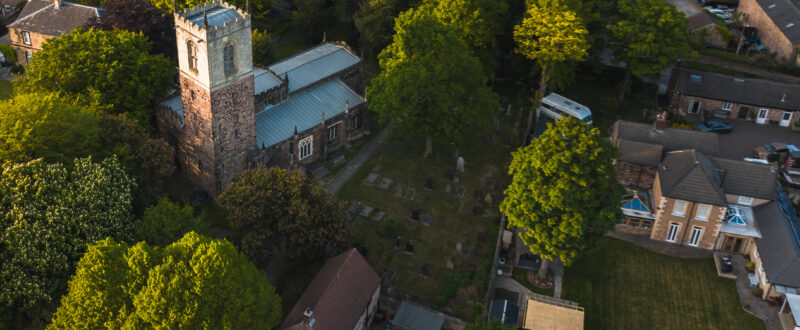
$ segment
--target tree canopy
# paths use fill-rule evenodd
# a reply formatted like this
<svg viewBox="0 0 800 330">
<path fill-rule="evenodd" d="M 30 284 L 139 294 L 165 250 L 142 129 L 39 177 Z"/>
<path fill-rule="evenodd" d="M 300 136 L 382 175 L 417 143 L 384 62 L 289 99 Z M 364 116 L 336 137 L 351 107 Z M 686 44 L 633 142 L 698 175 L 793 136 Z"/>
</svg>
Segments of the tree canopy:
<svg viewBox="0 0 800 330">
<path fill-rule="evenodd" d="M 575 262 L 584 250 L 594 245 L 607 231 L 611 230 L 621 216 L 620 205 L 623 188 L 616 180 L 616 173 L 612 160 L 618 156 L 618 151 L 607 139 L 602 137 L 598 128 L 590 126 L 568 115 L 554 124 L 550 123 L 542 135 L 533 140 L 531 144 L 512 153 L 513 159 L 509 169 L 512 181 L 505 192 L 505 197 L 499 209 L 508 216 L 510 225 L 524 229 L 519 236 L 533 253 L 549 261 L 559 258 L 567 267 Z"/>
<path fill-rule="evenodd" d="M 486 85 L 487 79 L 477 58 L 473 56 L 465 42 L 459 38 L 454 28 L 444 24 L 425 11 L 410 9 L 396 19 L 394 42 L 378 55 L 381 72 L 371 83 L 366 92 L 372 110 L 378 113 L 382 121 L 392 120 L 392 128 L 407 134 L 428 137 L 427 153 L 431 152 L 431 139 L 435 137 L 460 142 L 470 129 L 483 127 L 494 110 L 498 108 L 494 94 Z"/>
<path fill-rule="evenodd" d="M 476 49 L 491 47 L 495 45 L 495 34 L 498 33 L 508 6 L 505 0 L 426 0 L 421 7 L 429 10 L 440 21 L 455 28 L 461 38 L 470 46 Z"/>
<path fill-rule="evenodd" d="M 359 33 L 360 48 L 370 55 L 377 54 L 388 45 L 392 40 L 394 20 L 402 10 L 407 9 L 401 7 L 401 0 L 362 0 L 357 11 L 353 17 L 354 24 Z"/>
<path fill-rule="evenodd" d="M 252 34 L 253 64 L 257 66 L 266 67 L 276 61 L 276 54 L 275 49 L 269 34 L 265 31 L 260 31 L 257 29 L 253 29 Z"/>
<path fill-rule="evenodd" d="M 261 267 L 265 266 L 270 257 L 279 252 L 292 257 L 309 258 L 321 255 L 329 248 L 343 248 L 349 238 L 345 222 L 345 215 L 341 205 L 333 200 L 328 193 L 311 178 L 299 172 L 289 172 L 275 168 L 256 168 L 237 175 L 219 199 L 220 205 L 228 211 L 228 221 L 232 230 L 232 239 L 249 259 Z"/>
<path fill-rule="evenodd" d="M 312 41 L 317 42 L 321 41 L 325 32 L 327 27 L 332 23 L 333 16 L 328 5 L 328 0 L 292 0 L 295 9 L 292 12 L 292 29 L 296 30 L 301 35 L 308 41 Z"/>
<path fill-rule="evenodd" d="M 167 197 L 162 197 L 156 204 L 144 210 L 142 218 L 135 225 L 135 231 L 138 239 L 155 246 L 165 246 L 181 238 L 187 233 L 192 231 L 202 234 L 207 234 L 208 230 L 205 224 L 198 218 L 194 216 L 194 208 L 186 203 L 182 205 L 171 201 Z"/>
<path fill-rule="evenodd" d="M 78 28 L 73 31 L 58 38 L 48 40 L 26 68 L 26 78 L 15 80 L 14 93 L 33 92 L 46 92 L 61 93 L 75 98 L 83 104 L 97 104 L 116 114 L 125 113 L 143 122 L 150 119 L 152 111 L 152 101 L 165 93 L 167 87 L 171 83 L 174 70 L 172 63 L 162 55 L 149 54 L 151 43 L 141 34 L 121 30 L 105 31 Z"/>
<path fill-rule="evenodd" d="M 47 164 L 40 159 L 22 164 L 5 164 L 0 172 L 0 284 L 0 325 L 3 329 L 13 324 L 17 327 L 28 327 L 29 322 L 48 308 L 49 303 L 55 302 L 89 243 L 111 236 L 120 239 L 129 239 L 132 233 L 131 202 L 131 189 L 134 184 L 127 176 L 117 160 L 112 157 L 100 163 L 92 163 L 89 158 L 75 160 L 72 171 L 60 164 Z"/>
<path fill-rule="evenodd" d="M 85 106 L 75 105 L 53 94 L 47 93 L 18 94 L 12 99 L 0 102 L 0 159 L 0 163 L 7 161 L 18 163 L 27 162 L 41 157 L 48 162 L 57 162 L 71 164 L 76 157 L 87 157 L 100 147 L 100 137 L 101 131 L 99 125 L 101 118 L 94 110 Z"/>
<path fill-rule="evenodd" d="M 228 241 L 211 239 L 190 231 L 182 239 L 163 248 L 152 247 L 143 242 L 130 246 L 111 239 L 105 239 L 90 247 L 78 264 L 76 273 L 69 282 L 69 288 L 48 329 L 74 328 L 96 329 L 101 328 L 228 329 L 272 329 L 278 325 L 282 317 L 280 299 L 271 285 L 266 282 L 266 276 L 258 270 Z"/>
<path fill-rule="evenodd" d="M 177 58 L 176 40 L 173 17 L 166 12 L 157 8 L 148 0 L 108 0 L 101 4 L 102 14 L 102 19 L 98 21 L 87 24 L 86 28 L 94 28 L 106 31 L 111 31 L 118 29 L 136 33 L 141 33 L 151 41 L 155 52 L 173 59 Z"/>
<path fill-rule="evenodd" d="M 270 11 L 273 1 L 271 0 L 232 0 L 226 2 L 239 8 L 242 10 L 249 9 L 249 13 L 255 18 L 266 18 Z M 203 0 L 182 0 L 178 1 L 166 0 L 150 0 L 155 7 L 165 12 L 169 13 L 173 13 L 173 2 L 177 5 L 179 11 L 190 9 L 193 7 L 207 3 L 209 1 Z"/>
</svg>

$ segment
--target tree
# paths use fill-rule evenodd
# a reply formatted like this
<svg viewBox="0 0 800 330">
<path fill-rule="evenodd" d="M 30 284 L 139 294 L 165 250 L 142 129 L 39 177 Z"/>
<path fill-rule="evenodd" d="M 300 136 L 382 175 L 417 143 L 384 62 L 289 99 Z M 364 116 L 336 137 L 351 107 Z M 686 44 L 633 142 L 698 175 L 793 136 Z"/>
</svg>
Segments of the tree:
<svg viewBox="0 0 800 330">
<path fill-rule="evenodd" d="M 0 326 L 27 328 L 36 316 L 48 313 L 49 304 L 57 300 L 76 264 L 86 250 L 88 244 L 110 236 L 119 239 L 129 239 L 132 233 L 131 202 L 131 189 L 134 184 L 127 176 L 117 160 L 112 157 L 100 163 L 92 163 L 91 158 L 77 159 L 71 171 L 61 164 L 48 164 L 40 159 L 22 164 L 5 164 L 0 172 L 0 283 L 4 283 L 0 288 Z"/>
<path fill-rule="evenodd" d="M 257 66 L 266 67 L 276 61 L 276 56 L 275 49 L 269 34 L 267 32 L 254 29 L 252 33 L 253 62 Z"/>
<path fill-rule="evenodd" d="M 439 20 L 443 23 L 454 27 L 457 31 L 460 37 L 470 46 L 475 49 L 480 49 L 495 46 L 495 34 L 498 33 L 508 6 L 505 0 L 426 0 L 422 7 L 430 11 Z"/>
<path fill-rule="evenodd" d="M 295 9 L 292 13 L 292 28 L 296 30 L 299 34 L 304 36 L 309 41 L 317 41 L 322 40 L 324 33 L 331 23 L 333 18 L 328 5 L 328 0 L 292 0 Z"/>
<path fill-rule="evenodd" d="M 272 6 L 273 0 L 233 0 L 226 2 L 248 12 L 252 17 L 260 19 L 262 18 L 266 18 L 269 13 Z M 178 6 L 177 10 L 181 11 L 193 8 L 193 7 L 207 3 L 209 1 L 203 0 L 183 0 L 174 2 L 171 0 L 150 0 L 155 7 L 165 12 L 169 13 L 173 13 L 173 2 Z"/>
<path fill-rule="evenodd" d="M 143 123 L 148 122 L 152 114 L 152 101 L 165 93 L 167 86 L 171 85 L 174 68 L 171 62 L 161 55 L 149 55 L 151 44 L 143 35 L 121 30 L 105 31 L 78 28 L 73 31 L 58 38 L 48 40 L 26 68 L 26 78 L 15 80 L 14 90 L 18 93 L 35 91 L 61 93 L 74 97 L 80 102 L 86 104 L 97 104 L 106 108 L 108 112 L 116 114 L 125 113 Z"/>
<path fill-rule="evenodd" d="M 99 30 L 110 31 L 118 29 L 136 33 L 141 33 L 153 43 L 153 50 L 157 53 L 161 54 L 174 60 L 177 59 L 177 52 L 173 17 L 166 12 L 157 8 L 149 0 L 110 0 L 103 3 L 101 7 L 103 15 L 99 21 L 92 20 L 85 25 L 87 29 L 94 28 Z"/>
<path fill-rule="evenodd" d="M 681 59 L 692 58 L 698 55 L 691 47 L 687 27 L 687 20 L 683 13 L 679 12 L 673 5 L 664 0 L 620 0 L 617 5 L 622 17 L 616 24 L 607 26 L 611 34 L 611 47 L 614 52 L 614 61 L 619 62 L 625 62 L 627 68 L 622 90 L 619 97 L 618 104 L 622 103 L 630 81 L 630 74 L 640 77 L 658 78 L 663 70 L 673 65 Z"/>
<path fill-rule="evenodd" d="M 205 235 L 208 231 L 207 227 L 201 220 L 194 216 L 194 208 L 187 204 L 180 204 L 171 202 L 168 198 L 164 197 L 159 200 L 157 204 L 145 209 L 142 219 L 135 224 L 135 231 L 139 240 L 144 241 L 155 246 L 165 246 L 179 239 L 189 232 L 193 231 Z"/>
<path fill-rule="evenodd" d="M 76 157 L 87 157 L 100 147 L 100 116 L 94 110 L 84 106 L 75 105 L 53 94 L 43 93 L 17 95 L 12 99 L 0 103 L 0 159 L 0 163 L 7 161 L 18 163 L 27 162 L 37 158 L 44 158 L 45 161 L 71 164 Z"/>
<path fill-rule="evenodd" d="M 309 258 L 321 255 L 329 248 L 342 248 L 348 241 L 348 232 L 344 222 L 345 215 L 340 204 L 334 201 L 327 192 L 309 177 L 299 172 L 289 172 L 275 168 L 256 168 L 237 175 L 219 199 L 220 205 L 228 211 L 228 221 L 232 230 L 232 239 L 249 259 L 261 267 L 265 266 L 271 257 L 277 253 L 297 258 Z"/>
<path fill-rule="evenodd" d="M 371 56 L 378 53 L 392 41 L 392 35 L 394 20 L 397 16 L 404 8 L 400 8 L 400 0 L 362 0 L 357 11 L 353 17 L 354 24 L 359 33 L 361 49 Z"/>
<path fill-rule="evenodd" d="M 6 44 L 0 44 L 0 51 L 5 59 L 6 62 L 12 64 L 16 64 L 17 62 L 16 52 L 10 45 Z"/>
<path fill-rule="evenodd" d="M 551 71 L 556 64 L 568 61 L 580 61 L 586 56 L 589 45 L 586 39 L 588 32 L 579 17 L 565 6 L 561 0 L 540 0 L 538 1 L 528 1 L 526 15 L 521 24 L 514 27 L 514 38 L 518 46 L 518 52 L 531 60 L 535 60 L 541 69 L 541 76 L 538 91 L 534 97 L 534 104 L 529 112 L 528 121 L 524 137 L 526 141 L 532 127 L 534 110 L 538 108 L 541 98 L 545 96 Z"/>
<path fill-rule="evenodd" d="M 378 55 L 381 73 L 372 80 L 366 92 L 372 110 L 378 113 L 382 121 L 389 120 L 393 122 L 392 128 L 407 134 L 426 136 L 426 155 L 432 153 L 432 137 L 460 142 L 468 130 L 484 126 L 492 112 L 498 108 L 494 94 L 486 85 L 487 79 L 478 60 L 474 57 L 464 41 L 460 39 L 453 28 L 442 23 L 425 11 L 410 9 L 396 19 L 394 42 Z"/>
<path fill-rule="evenodd" d="M 621 216 L 620 206 L 623 188 L 616 180 L 616 172 L 612 160 L 620 154 L 607 139 L 602 137 L 598 128 L 590 126 L 568 116 L 549 125 L 541 136 L 533 140 L 531 144 L 512 153 L 513 159 L 509 169 L 513 181 L 505 192 L 505 198 L 499 208 L 508 216 L 510 225 L 524 229 L 519 236 L 529 249 L 543 259 L 539 274 L 540 278 L 546 277 L 547 263 L 558 257 L 567 266 L 571 265 L 584 250 L 593 246 L 611 229 Z"/>
<path fill-rule="evenodd" d="M 190 232 L 177 242 L 160 249 L 141 242 L 132 246 L 107 238 L 90 247 L 78 264 L 76 273 L 69 282 L 69 292 L 63 297 L 48 329 L 81 328 L 93 329 L 97 328 L 228 329 L 270 329 L 278 325 L 281 319 L 281 303 L 272 286 L 266 282 L 266 277 L 241 255 L 229 241 L 212 239 Z"/>
</svg>

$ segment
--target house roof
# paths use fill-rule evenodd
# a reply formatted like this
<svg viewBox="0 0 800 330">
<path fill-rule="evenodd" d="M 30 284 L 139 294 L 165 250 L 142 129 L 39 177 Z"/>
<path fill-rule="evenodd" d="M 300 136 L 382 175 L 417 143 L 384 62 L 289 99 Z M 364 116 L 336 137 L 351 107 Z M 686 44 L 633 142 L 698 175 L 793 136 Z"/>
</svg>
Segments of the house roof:
<svg viewBox="0 0 800 330">
<path fill-rule="evenodd" d="M 347 103 L 351 109 L 364 103 L 364 99 L 353 91 L 337 78 L 292 96 L 287 100 L 277 105 L 269 105 L 262 111 L 256 114 L 255 119 L 257 146 L 270 147 L 293 136 L 295 127 L 297 128 L 297 132 L 302 132 L 321 123 L 323 111 L 327 120 L 344 112 Z"/>
<path fill-rule="evenodd" d="M 793 45 L 800 43 L 800 6 L 793 0 L 755 0 L 758 4 L 775 25 Z"/>
<path fill-rule="evenodd" d="M 661 192 L 663 196 L 689 201 L 722 206 L 727 206 L 726 198 L 722 188 L 721 178 L 713 162 L 706 156 L 694 150 L 684 150 L 667 153 L 662 163 L 659 167 L 659 179 L 661 183 Z"/>
<path fill-rule="evenodd" d="M 642 142 L 620 139 L 617 143 L 620 151 L 622 155 L 618 159 L 622 161 L 643 165 L 652 166 L 658 166 L 661 161 L 663 149 L 663 145 Z"/>
<path fill-rule="evenodd" d="M 440 330 L 444 323 L 444 317 L 440 314 L 406 300 L 404 300 L 391 322 L 393 324 L 403 329 L 418 330 Z"/>
<path fill-rule="evenodd" d="M 24 8 L 15 22 L 8 27 L 20 30 L 29 31 L 52 36 L 59 36 L 69 32 L 78 27 L 83 25 L 92 19 L 96 19 L 100 14 L 98 8 L 65 1 L 62 1 L 60 8 L 55 8 L 53 1 L 31 0 Z"/>
<path fill-rule="evenodd" d="M 800 85 L 777 82 L 761 79 L 735 77 L 722 74 L 698 71 L 681 68 L 679 72 L 678 90 L 681 94 L 686 95 L 750 105 L 795 111 L 800 110 Z M 800 21 L 797 28 L 800 29 Z"/>
<path fill-rule="evenodd" d="M 359 57 L 350 52 L 345 46 L 329 43 L 323 43 L 272 65 L 268 68 L 279 77 L 284 78 L 288 75 L 289 85 L 289 93 L 293 93 L 301 89 L 332 76 L 357 64 L 361 61 Z"/>
<path fill-rule="evenodd" d="M 723 189 L 725 193 L 730 194 L 772 200 L 776 200 L 776 192 L 774 188 L 777 182 L 777 177 L 770 165 L 759 164 L 737 160 L 726 159 L 715 157 L 710 157 L 717 168 L 725 170 L 723 182 Z"/>
<path fill-rule="evenodd" d="M 688 27 L 690 32 L 694 32 L 703 28 L 716 25 L 716 23 L 712 17 L 708 13 L 704 12 L 699 12 L 692 15 L 688 16 Z"/>
<path fill-rule="evenodd" d="M 640 123 L 620 120 L 614 124 L 614 136 L 616 144 L 621 140 L 634 141 L 652 144 L 657 144 L 663 146 L 663 151 L 671 151 L 687 149 L 695 149 L 709 155 L 714 155 L 718 153 L 719 145 L 719 136 L 713 133 L 674 128 L 666 128 L 660 131 L 654 129 L 651 124 Z"/>
<path fill-rule="evenodd" d="M 774 284 L 793 287 L 800 287 L 800 223 L 789 200 L 783 192 L 779 191 L 777 200 L 761 206 L 755 209 L 755 218 L 762 235 L 762 238 L 756 240 L 757 247 L 768 281 Z"/>
<path fill-rule="evenodd" d="M 284 329 L 292 327 L 302 322 L 306 308 L 313 308 L 313 326 L 314 330 L 328 330 L 351 329 L 355 327 L 360 317 L 364 313 L 380 283 L 380 278 L 355 248 L 329 259 L 324 265 L 287 316 L 280 328 Z"/>
</svg>

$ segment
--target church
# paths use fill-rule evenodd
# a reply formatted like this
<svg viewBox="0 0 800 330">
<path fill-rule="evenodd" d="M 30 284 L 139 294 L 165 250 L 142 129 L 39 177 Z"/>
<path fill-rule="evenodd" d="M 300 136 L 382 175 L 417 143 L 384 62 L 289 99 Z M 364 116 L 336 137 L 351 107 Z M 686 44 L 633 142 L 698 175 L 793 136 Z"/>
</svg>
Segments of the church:
<svg viewBox="0 0 800 330">
<path fill-rule="evenodd" d="M 369 133 L 366 100 L 357 91 L 363 91 L 362 61 L 346 44 L 325 42 L 265 68 L 253 67 L 251 18 L 248 13 L 219 0 L 208 3 L 174 14 L 178 54 L 180 93 L 163 101 L 156 112 L 156 118 L 160 131 L 176 149 L 176 155 L 180 170 L 193 182 L 214 197 L 222 193 L 235 175 L 249 168 L 262 166 L 301 170 L 314 163 L 325 160 L 330 153 Z"/>
</svg>

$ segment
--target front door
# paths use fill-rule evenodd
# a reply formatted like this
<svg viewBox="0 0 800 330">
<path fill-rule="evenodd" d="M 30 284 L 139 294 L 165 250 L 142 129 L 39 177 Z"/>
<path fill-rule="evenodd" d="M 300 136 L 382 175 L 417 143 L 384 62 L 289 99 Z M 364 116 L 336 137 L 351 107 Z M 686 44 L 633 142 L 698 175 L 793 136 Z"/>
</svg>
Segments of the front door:
<svg viewBox="0 0 800 330">
<path fill-rule="evenodd" d="M 782 114 L 782 115 L 780 123 L 780 126 L 787 127 L 789 126 L 792 115 L 792 112 L 786 111 Z"/>
<path fill-rule="evenodd" d="M 738 115 L 738 119 L 746 119 L 748 115 L 749 111 L 749 107 L 740 107 Z"/>
<path fill-rule="evenodd" d="M 701 102 L 697 101 L 691 101 L 688 109 L 688 113 L 691 114 L 696 114 L 698 113 L 700 108 Z"/>
<path fill-rule="evenodd" d="M 760 124 L 764 124 L 766 121 L 768 110 L 762 108 L 761 110 L 760 108 L 756 119 L 756 123 Z"/>
<path fill-rule="evenodd" d="M 739 253 L 742 246 L 744 242 L 744 239 L 739 237 L 727 236 L 722 247 L 723 252 Z"/>
</svg>

